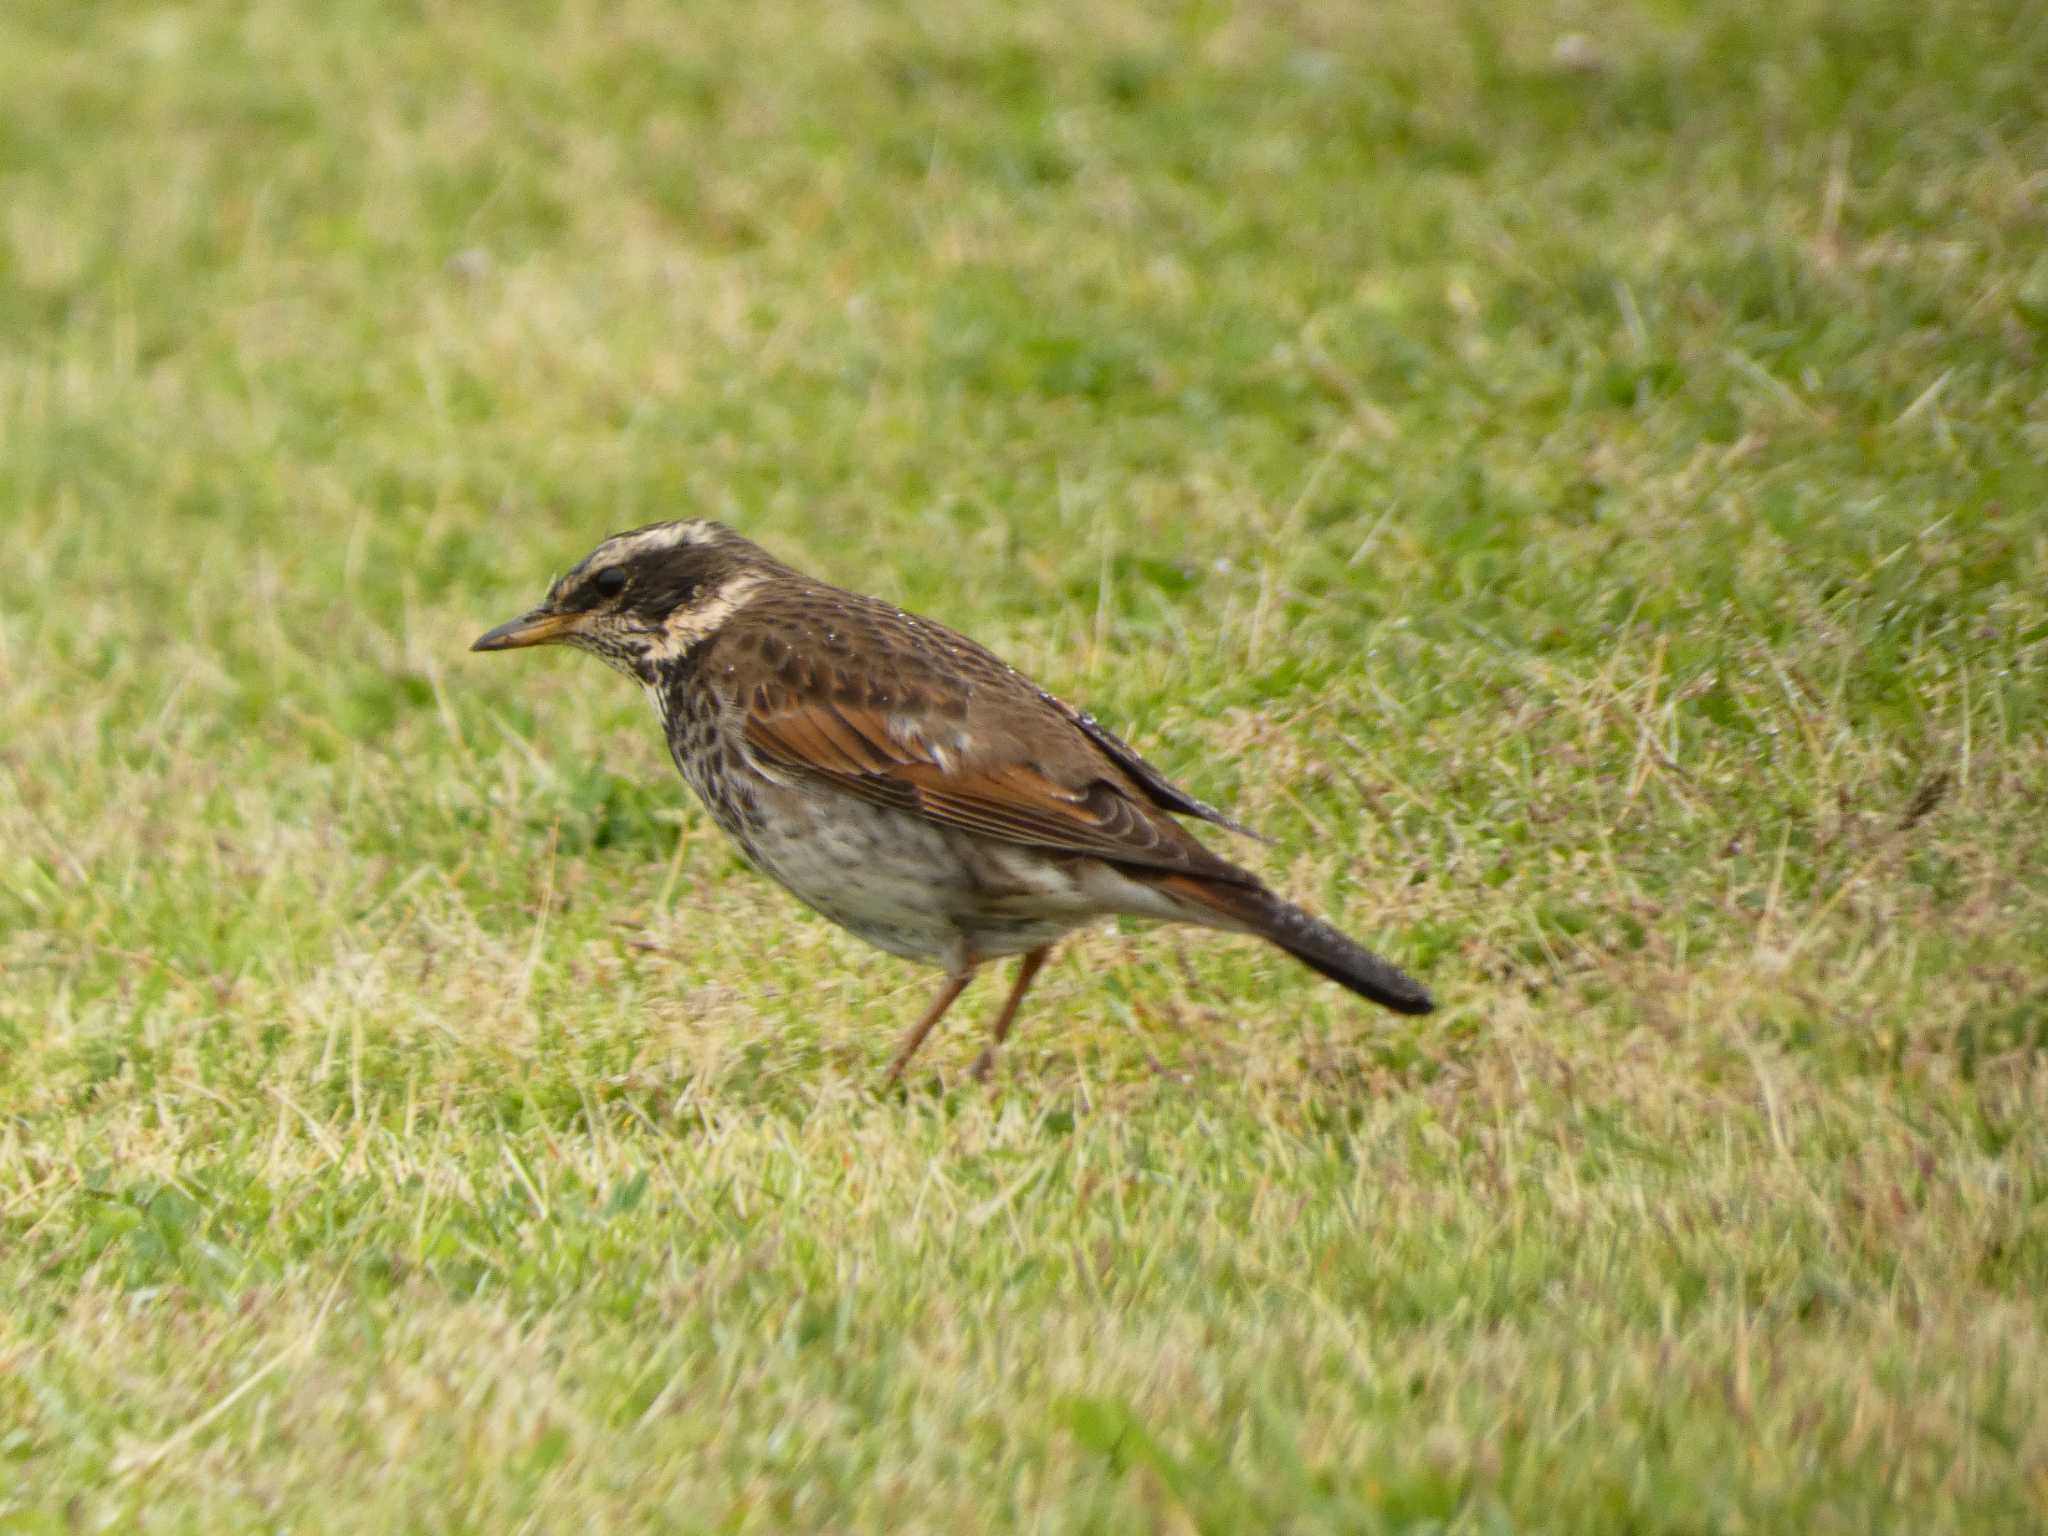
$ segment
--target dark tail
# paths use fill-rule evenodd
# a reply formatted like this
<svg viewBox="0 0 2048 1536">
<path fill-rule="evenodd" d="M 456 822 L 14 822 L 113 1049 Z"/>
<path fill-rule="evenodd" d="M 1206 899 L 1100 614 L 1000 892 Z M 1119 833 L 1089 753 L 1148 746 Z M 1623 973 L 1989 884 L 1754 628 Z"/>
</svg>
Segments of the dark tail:
<svg viewBox="0 0 2048 1536">
<path fill-rule="evenodd" d="M 1158 882 L 1162 887 L 1225 920 L 1217 925 L 1238 928 L 1265 938 L 1307 966 L 1361 996 L 1399 1013 L 1415 1015 L 1430 1013 L 1436 1005 L 1428 989 L 1389 962 L 1363 948 L 1340 931 L 1260 887 L 1171 874 Z"/>
</svg>

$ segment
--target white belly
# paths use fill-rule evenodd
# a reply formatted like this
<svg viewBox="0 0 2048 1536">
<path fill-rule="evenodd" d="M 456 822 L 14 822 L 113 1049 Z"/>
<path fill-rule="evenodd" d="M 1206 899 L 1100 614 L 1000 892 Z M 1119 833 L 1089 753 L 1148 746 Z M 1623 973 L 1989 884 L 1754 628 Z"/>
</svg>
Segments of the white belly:
<svg viewBox="0 0 2048 1536">
<path fill-rule="evenodd" d="M 887 952 L 950 968 L 1032 949 L 1056 940 L 1086 918 L 1086 913 L 1047 912 L 1038 902 L 1025 902 L 1030 911 L 1017 911 L 1014 900 L 993 900 L 985 885 L 987 859 L 960 835 L 908 814 L 846 797 L 835 799 L 828 811 L 809 806 L 805 815 L 766 817 L 742 839 L 761 869 L 823 915 Z"/>
</svg>

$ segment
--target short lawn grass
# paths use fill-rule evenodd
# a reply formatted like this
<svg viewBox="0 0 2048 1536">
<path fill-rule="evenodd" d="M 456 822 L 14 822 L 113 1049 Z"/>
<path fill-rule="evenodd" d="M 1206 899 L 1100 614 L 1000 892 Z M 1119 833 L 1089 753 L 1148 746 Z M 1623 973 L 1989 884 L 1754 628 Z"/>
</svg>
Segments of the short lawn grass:
<svg viewBox="0 0 2048 1536">
<path fill-rule="evenodd" d="M 8 3 L 0 35 L 0 1531 L 1962 1532 L 2038 1528 L 2048 1511 L 2048 12 L 2022 1 L 1047 3 Z M 608 530 L 693 513 L 724 517 L 799 564 L 967 628 L 1277 840 L 1238 853 L 1438 988 L 1437 1017 L 1383 1016 L 1254 943 L 1108 924 L 1062 951 L 988 1091 L 962 1080 L 1001 982 L 985 978 L 897 1096 L 877 1091 L 889 1045 L 933 977 L 861 947 L 750 874 L 685 796 L 638 692 L 580 656 L 471 657 L 464 647 Z"/>
</svg>

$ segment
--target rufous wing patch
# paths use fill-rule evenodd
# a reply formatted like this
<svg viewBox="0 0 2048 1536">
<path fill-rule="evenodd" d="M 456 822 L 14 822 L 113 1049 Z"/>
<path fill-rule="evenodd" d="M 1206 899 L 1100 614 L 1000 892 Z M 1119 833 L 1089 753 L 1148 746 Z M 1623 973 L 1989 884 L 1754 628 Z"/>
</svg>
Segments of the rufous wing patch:
<svg viewBox="0 0 2048 1536">
<path fill-rule="evenodd" d="M 767 714 L 750 714 L 743 729 L 748 745 L 769 770 L 825 782 L 848 794 L 916 813 L 933 822 L 1006 842 L 1227 879 L 1239 873 L 1159 814 L 1140 805 L 1106 774 L 1078 788 L 1058 783 L 1031 762 L 948 761 L 918 734 L 907 732 L 882 711 L 815 701 Z"/>
</svg>

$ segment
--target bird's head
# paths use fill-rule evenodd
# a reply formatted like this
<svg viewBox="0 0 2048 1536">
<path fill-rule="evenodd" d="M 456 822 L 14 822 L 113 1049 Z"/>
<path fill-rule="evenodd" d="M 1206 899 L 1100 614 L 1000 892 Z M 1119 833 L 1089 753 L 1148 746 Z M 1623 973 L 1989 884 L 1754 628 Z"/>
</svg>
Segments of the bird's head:
<svg viewBox="0 0 2048 1536">
<path fill-rule="evenodd" d="M 717 522 L 694 520 L 655 524 L 610 537 L 551 585 L 544 602 L 529 612 L 489 631 L 473 642 L 472 651 L 492 651 L 560 643 L 588 651 L 614 667 L 649 683 L 657 680 L 662 662 L 680 657 L 722 625 L 777 564 L 757 546 Z"/>
</svg>

